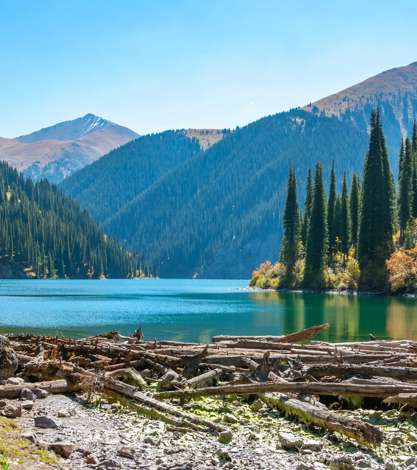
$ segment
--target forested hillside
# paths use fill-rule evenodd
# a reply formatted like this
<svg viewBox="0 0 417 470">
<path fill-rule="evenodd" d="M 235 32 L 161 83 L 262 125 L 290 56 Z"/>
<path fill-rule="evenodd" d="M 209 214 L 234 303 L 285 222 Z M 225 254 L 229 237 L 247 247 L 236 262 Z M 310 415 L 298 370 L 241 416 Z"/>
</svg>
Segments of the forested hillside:
<svg viewBox="0 0 417 470">
<path fill-rule="evenodd" d="M 106 235 L 93 219 L 74 202 L 67 197 L 55 186 L 50 184 L 44 180 L 37 183 L 25 178 L 2 161 L 0 165 L 0 277 L 45 277 L 96 278 L 101 276 L 123 278 L 137 274 L 141 259 L 127 251 L 111 238 Z"/>
<path fill-rule="evenodd" d="M 63 190 L 72 197 L 78 200 L 83 208 L 87 209 L 98 221 L 104 223 L 128 202 L 150 186 L 162 176 L 196 155 L 202 150 L 196 138 L 189 138 L 185 131 L 167 131 L 162 133 L 145 136 L 135 140 L 113 151 L 93 164 L 76 173 L 62 183 Z"/>
<path fill-rule="evenodd" d="M 288 169 L 293 165 L 299 181 L 304 182 L 309 168 L 318 160 L 322 163 L 324 180 L 327 184 L 332 162 L 336 164 L 338 186 L 344 170 L 349 177 L 355 171 L 362 171 L 369 130 L 369 117 L 372 109 L 379 108 L 385 132 L 389 159 L 395 177 L 398 169 L 398 150 L 402 137 L 410 132 L 417 113 L 417 64 L 413 64 L 382 73 L 348 89 L 300 109 L 267 117 L 223 135 L 223 139 L 207 149 L 189 139 L 184 131 L 168 132 L 140 138 L 118 149 L 63 182 L 63 189 L 76 199 L 116 238 L 132 249 L 144 249 L 160 276 L 246 277 L 264 259 L 277 259 L 277 250 L 281 237 L 281 220 Z M 304 183 L 298 191 L 299 197 L 304 197 Z"/>
<path fill-rule="evenodd" d="M 156 271 L 163 276 L 189 276 L 194 275 L 214 277 L 247 277 L 252 268 L 264 258 L 276 258 L 280 238 L 281 214 L 288 170 L 291 165 L 295 166 L 299 178 L 304 179 L 313 162 L 320 158 L 325 168 L 329 168 L 333 160 L 340 162 L 338 168 L 340 172 L 357 170 L 361 167 L 362 157 L 366 150 L 367 135 L 359 131 L 353 126 L 340 123 L 336 118 L 318 117 L 300 110 L 267 117 L 231 133 L 220 142 L 164 177 L 130 202 L 105 224 L 106 230 L 131 248 L 144 247 Z"/>
</svg>

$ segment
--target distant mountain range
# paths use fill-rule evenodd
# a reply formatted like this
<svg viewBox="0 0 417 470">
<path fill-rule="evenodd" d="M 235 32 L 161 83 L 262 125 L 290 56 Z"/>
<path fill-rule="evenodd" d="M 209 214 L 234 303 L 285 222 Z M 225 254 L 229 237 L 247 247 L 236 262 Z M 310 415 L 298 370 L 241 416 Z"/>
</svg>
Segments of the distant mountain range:
<svg viewBox="0 0 417 470">
<path fill-rule="evenodd" d="M 124 144 L 138 137 L 136 133 L 125 127 L 120 126 L 112 122 L 91 114 L 87 114 L 80 118 L 60 123 L 23 136 L 12 139 L 0 138 L 0 160 L 6 161 L 15 168 L 34 179 L 46 178 L 50 181 L 57 183 L 74 172 L 93 162 L 111 150 Z"/>
<path fill-rule="evenodd" d="M 200 134 L 189 131 L 171 131 L 144 137 L 113 151 L 92 165 L 86 167 L 65 181 L 62 187 L 92 213 L 110 233 L 132 249 L 140 248 L 161 276 L 247 277 L 262 259 L 277 259 L 281 232 L 281 221 L 287 175 L 290 167 L 295 167 L 299 183 L 300 203 L 304 197 L 304 183 L 307 172 L 319 159 L 323 163 L 326 178 L 333 160 L 338 174 L 361 170 L 367 146 L 369 117 L 372 109 L 380 107 L 393 170 L 397 172 L 400 138 L 410 132 L 417 113 L 417 62 L 408 66 L 389 70 L 341 92 L 308 105 L 304 108 L 269 116 L 234 131 L 214 131 L 208 147 L 204 145 Z"/>
</svg>

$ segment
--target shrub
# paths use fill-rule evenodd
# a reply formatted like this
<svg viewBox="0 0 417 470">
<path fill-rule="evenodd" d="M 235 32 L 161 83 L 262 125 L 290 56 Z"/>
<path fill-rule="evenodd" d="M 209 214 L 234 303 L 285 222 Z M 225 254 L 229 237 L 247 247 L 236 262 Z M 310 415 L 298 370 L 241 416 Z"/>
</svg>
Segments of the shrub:
<svg viewBox="0 0 417 470">
<path fill-rule="evenodd" d="M 386 262 L 388 273 L 388 280 L 390 292 L 394 294 L 407 293 L 417 293 L 417 244 L 411 249 L 400 249 L 394 252 Z"/>
</svg>

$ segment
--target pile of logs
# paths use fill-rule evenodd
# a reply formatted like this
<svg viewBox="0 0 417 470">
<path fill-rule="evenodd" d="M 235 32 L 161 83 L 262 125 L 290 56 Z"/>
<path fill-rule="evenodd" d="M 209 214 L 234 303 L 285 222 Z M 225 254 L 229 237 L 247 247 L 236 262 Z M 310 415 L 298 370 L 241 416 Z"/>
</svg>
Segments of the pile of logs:
<svg viewBox="0 0 417 470">
<path fill-rule="evenodd" d="M 339 433 L 368 445 L 379 445 L 384 438 L 380 428 L 361 420 L 328 408 L 323 402 L 341 407 L 349 404 L 349 397 L 362 397 L 371 406 L 398 406 L 417 407 L 417 342 L 408 340 L 373 340 L 362 342 L 329 343 L 310 340 L 318 333 L 328 328 L 327 323 L 285 336 L 214 336 L 212 344 L 186 343 L 171 341 L 145 341 L 140 331 L 129 337 L 113 332 L 81 340 L 27 335 L 8 334 L 7 348 L 14 351 L 17 361 L 8 372 L 24 379 L 25 383 L 17 385 L 0 385 L 0 399 L 18 398 L 22 388 L 40 388 L 52 393 L 67 393 L 90 391 L 121 396 L 128 400 L 129 405 L 149 416 L 166 421 L 181 428 L 218 433 L 226 439 L 230 432 L 219 418 L 218 422 L 204 419 L 180 406 L 193 398 L 224 395 L 245 396 L 250 400 L 259 399 L 267 406 L 316 427 Z M 0 356 L 0 373 L 2 369 L 2 360 Z"/>
</svg>

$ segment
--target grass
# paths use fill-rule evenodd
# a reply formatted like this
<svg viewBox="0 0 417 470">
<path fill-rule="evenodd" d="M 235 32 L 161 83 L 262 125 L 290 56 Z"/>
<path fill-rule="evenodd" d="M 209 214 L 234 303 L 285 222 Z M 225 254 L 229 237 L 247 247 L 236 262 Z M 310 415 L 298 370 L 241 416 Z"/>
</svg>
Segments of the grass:
<svg viewBox="0 0 417 470">
<path fill-rule="evenodd" d="M 37 461 L 49 465 L 57 465 L 59 461 L 55 454 L 49 452 L 43 449 L 39 449 L 28 440 L 20 437 L 20 427 L 16 422 L 8 418 L 0 417 L 0 470 L 12 470 L 20 468 L 32 468 Z"/>
</svg>

